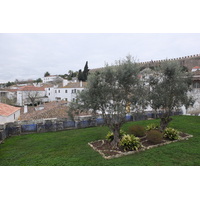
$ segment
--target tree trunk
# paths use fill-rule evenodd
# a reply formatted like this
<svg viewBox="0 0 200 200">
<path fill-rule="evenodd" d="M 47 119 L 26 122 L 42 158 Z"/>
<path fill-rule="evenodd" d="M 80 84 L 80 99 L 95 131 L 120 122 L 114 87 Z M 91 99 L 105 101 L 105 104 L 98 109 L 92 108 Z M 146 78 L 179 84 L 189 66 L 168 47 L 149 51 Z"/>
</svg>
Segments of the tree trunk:
<svg viewBox="0 0 200 200">
<path fill-rule="evenodd" d="M 167 117 L 162 117 L 160 123 L 160 131 L 163 132 L 167 127 L 169 123 L 172 119 L 173 118 Z"/>
<path fill-rule="evenodd" d="M 120 139 L 120 127 L 116 126 L 112 131 L 113 131 L 114 137 L 113 141 L 111 142 L 112 148 L 118 148 L 118 146 Z"/>
</svg>

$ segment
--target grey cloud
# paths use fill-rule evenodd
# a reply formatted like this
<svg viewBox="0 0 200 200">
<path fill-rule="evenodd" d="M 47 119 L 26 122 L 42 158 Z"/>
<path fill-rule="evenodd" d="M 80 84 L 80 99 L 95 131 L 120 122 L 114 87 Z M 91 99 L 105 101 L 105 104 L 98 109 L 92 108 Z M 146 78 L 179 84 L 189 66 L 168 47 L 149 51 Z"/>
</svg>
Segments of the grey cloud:
<svg viewBox="0 0 200 200">
<path fill-rule="evenodd" d="M 172 34 L 160 34 L 136 33 L 130 34 L 126 33 L 120 34 L 114 33 L 106 34 L 88 34 L 84 33 L 70 34 L 22 34 L 2 34 L 0 36 L 0 81 L 12 81 L 16 79 L 20 79 L 37 78 L 42 77 L 45 72 L 48 71 L 52 74 L 61 74 L 66 73 L 70 70 L 78 70 L 84 67 L 86 61 L 89 61 L 89 68 L 94 68 L 103 67 L 105 62 L 110 63 L 114 63 L 115 60 L 122 59 L 128 54 L 130 54 L 140 61 L 145 61 L 186 56 L 200 53 L 200 34 L 184 34 L 180 33 Z"/>
</svg>

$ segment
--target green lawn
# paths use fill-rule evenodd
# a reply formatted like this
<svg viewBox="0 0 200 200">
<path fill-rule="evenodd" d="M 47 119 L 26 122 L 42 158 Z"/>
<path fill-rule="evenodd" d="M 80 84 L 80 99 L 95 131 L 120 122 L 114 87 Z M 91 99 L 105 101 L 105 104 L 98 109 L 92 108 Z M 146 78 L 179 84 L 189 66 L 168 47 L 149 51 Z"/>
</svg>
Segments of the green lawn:
<svg viewBox="0 0 200 200">
<path fill-rule="evenodd" d="M 57 132 L 39 133 L 11 137 L 6 139 L 3 144 L 0 144 L 0 166 L 91 166 L 95 165 L 100 166 L 164 166 L 183 166 L 190 165 L 188 166 L 200 165 L 200 117 L 188 116 L 175 116 L 169 126 L 193 135 L 194 137 L 187 140 L 178 142 L 148 150 L 135 154 L 109 160 L 105 160 L 101 155 L 93 150 L 88 144 L 89 142 L 101 139 L 104 139 L 108 129 L 107 127 L 99 127 L 62 131 Z M 127 130 L 130 125 L 135 124 L 139 124 L 145 126 L 148 124 L 158 122 L 158 120 L 151 120 L 147 121 L 131 122 L 125 124 L 122 129 Z"/>
</svg>

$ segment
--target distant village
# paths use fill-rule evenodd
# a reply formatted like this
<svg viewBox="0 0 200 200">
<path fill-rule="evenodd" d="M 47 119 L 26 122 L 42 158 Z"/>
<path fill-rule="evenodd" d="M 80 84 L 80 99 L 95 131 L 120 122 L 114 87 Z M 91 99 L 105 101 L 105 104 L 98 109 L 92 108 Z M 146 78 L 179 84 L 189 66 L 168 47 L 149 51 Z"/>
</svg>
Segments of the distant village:
<svg viewBox="0 0 200 200">
<path fill-rule="evenodd" d="M 69 102 L 76 101 L 76 97 L 77 93 L 82 91 L 86 86 L 86 82 L 89 71 L 88 66 L 88 62 L 86 62 L 85 66 L 83 71 L 79 69 L 79 72 L 73 72 L 71 69 L 68 74 L 62 75 L 52 75 L 48 72 L 45 73 L 43 78 L 40 78 L 36 80 L 18 81 L 5 83 L 0 85 L 0 124 L 11 122 L 18 120 L 30 120 L 46 118 L 62 118 L 67 117 L 67 106 Z"/>
<path fill-rule="evenodd" d="M 30 80 L 26 81 L 16 81 L 13 83 L 9 82 L 0 84 L 0 124 L 2 124 L 19 120 L 32 120 L 48 118 L 67 118 L 67 109 L 69 102 L 75 102 L 76 100 L 77 93 L 85 89 L 87 85 L 87 77 L 89 73 L 96 70 L 96 69 L 89 71 L 88 66 L 88 62 L 86 62 L 84 69 L 77 72 L 69 71 L 68 74 L 62 75 L 52 75 L 48 72 L 44 73 L 44 77 L 38 79 L 34 81 Z M 200 55 L 184 57 L 175 59 L 181 62 L 180 63 L 188 68 L 188 70 L 192 72 L 193 88 L 190 94 L 192 94 L 196 99 L 196 101 L 193 108 L 188 109 L 187 111 L 183 109 L 183 114 L 189 114 L 200 115 Z M 141 67 L 146 70 L 154 65 L 158 65 L 163 60 L 155 62 L 151 61 L 150 62 L 140 63 Z"/>
</svg>

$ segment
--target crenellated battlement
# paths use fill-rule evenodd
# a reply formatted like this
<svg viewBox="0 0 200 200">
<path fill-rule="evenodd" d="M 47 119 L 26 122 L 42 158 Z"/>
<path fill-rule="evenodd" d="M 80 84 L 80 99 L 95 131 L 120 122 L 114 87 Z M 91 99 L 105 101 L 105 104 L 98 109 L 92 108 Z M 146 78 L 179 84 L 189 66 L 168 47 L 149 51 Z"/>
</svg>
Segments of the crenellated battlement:
<svg viewBox="0 0 200 200">
<path fill-rule="evenodd" d="M 140 65 L 144 65 L 155 64 L 159 64 L 166 61 L 181 61 L 190 59 L 197 58 L 199 57 L 200 60 L 200 55 L 200 54 L 194 54 L 196 55 L 184 56 L 185 57 L 172 58 L 168 59 L 158 60 L 152 61 L 154 60 L 143 62 L 139 62 Z"/>
</svg>

